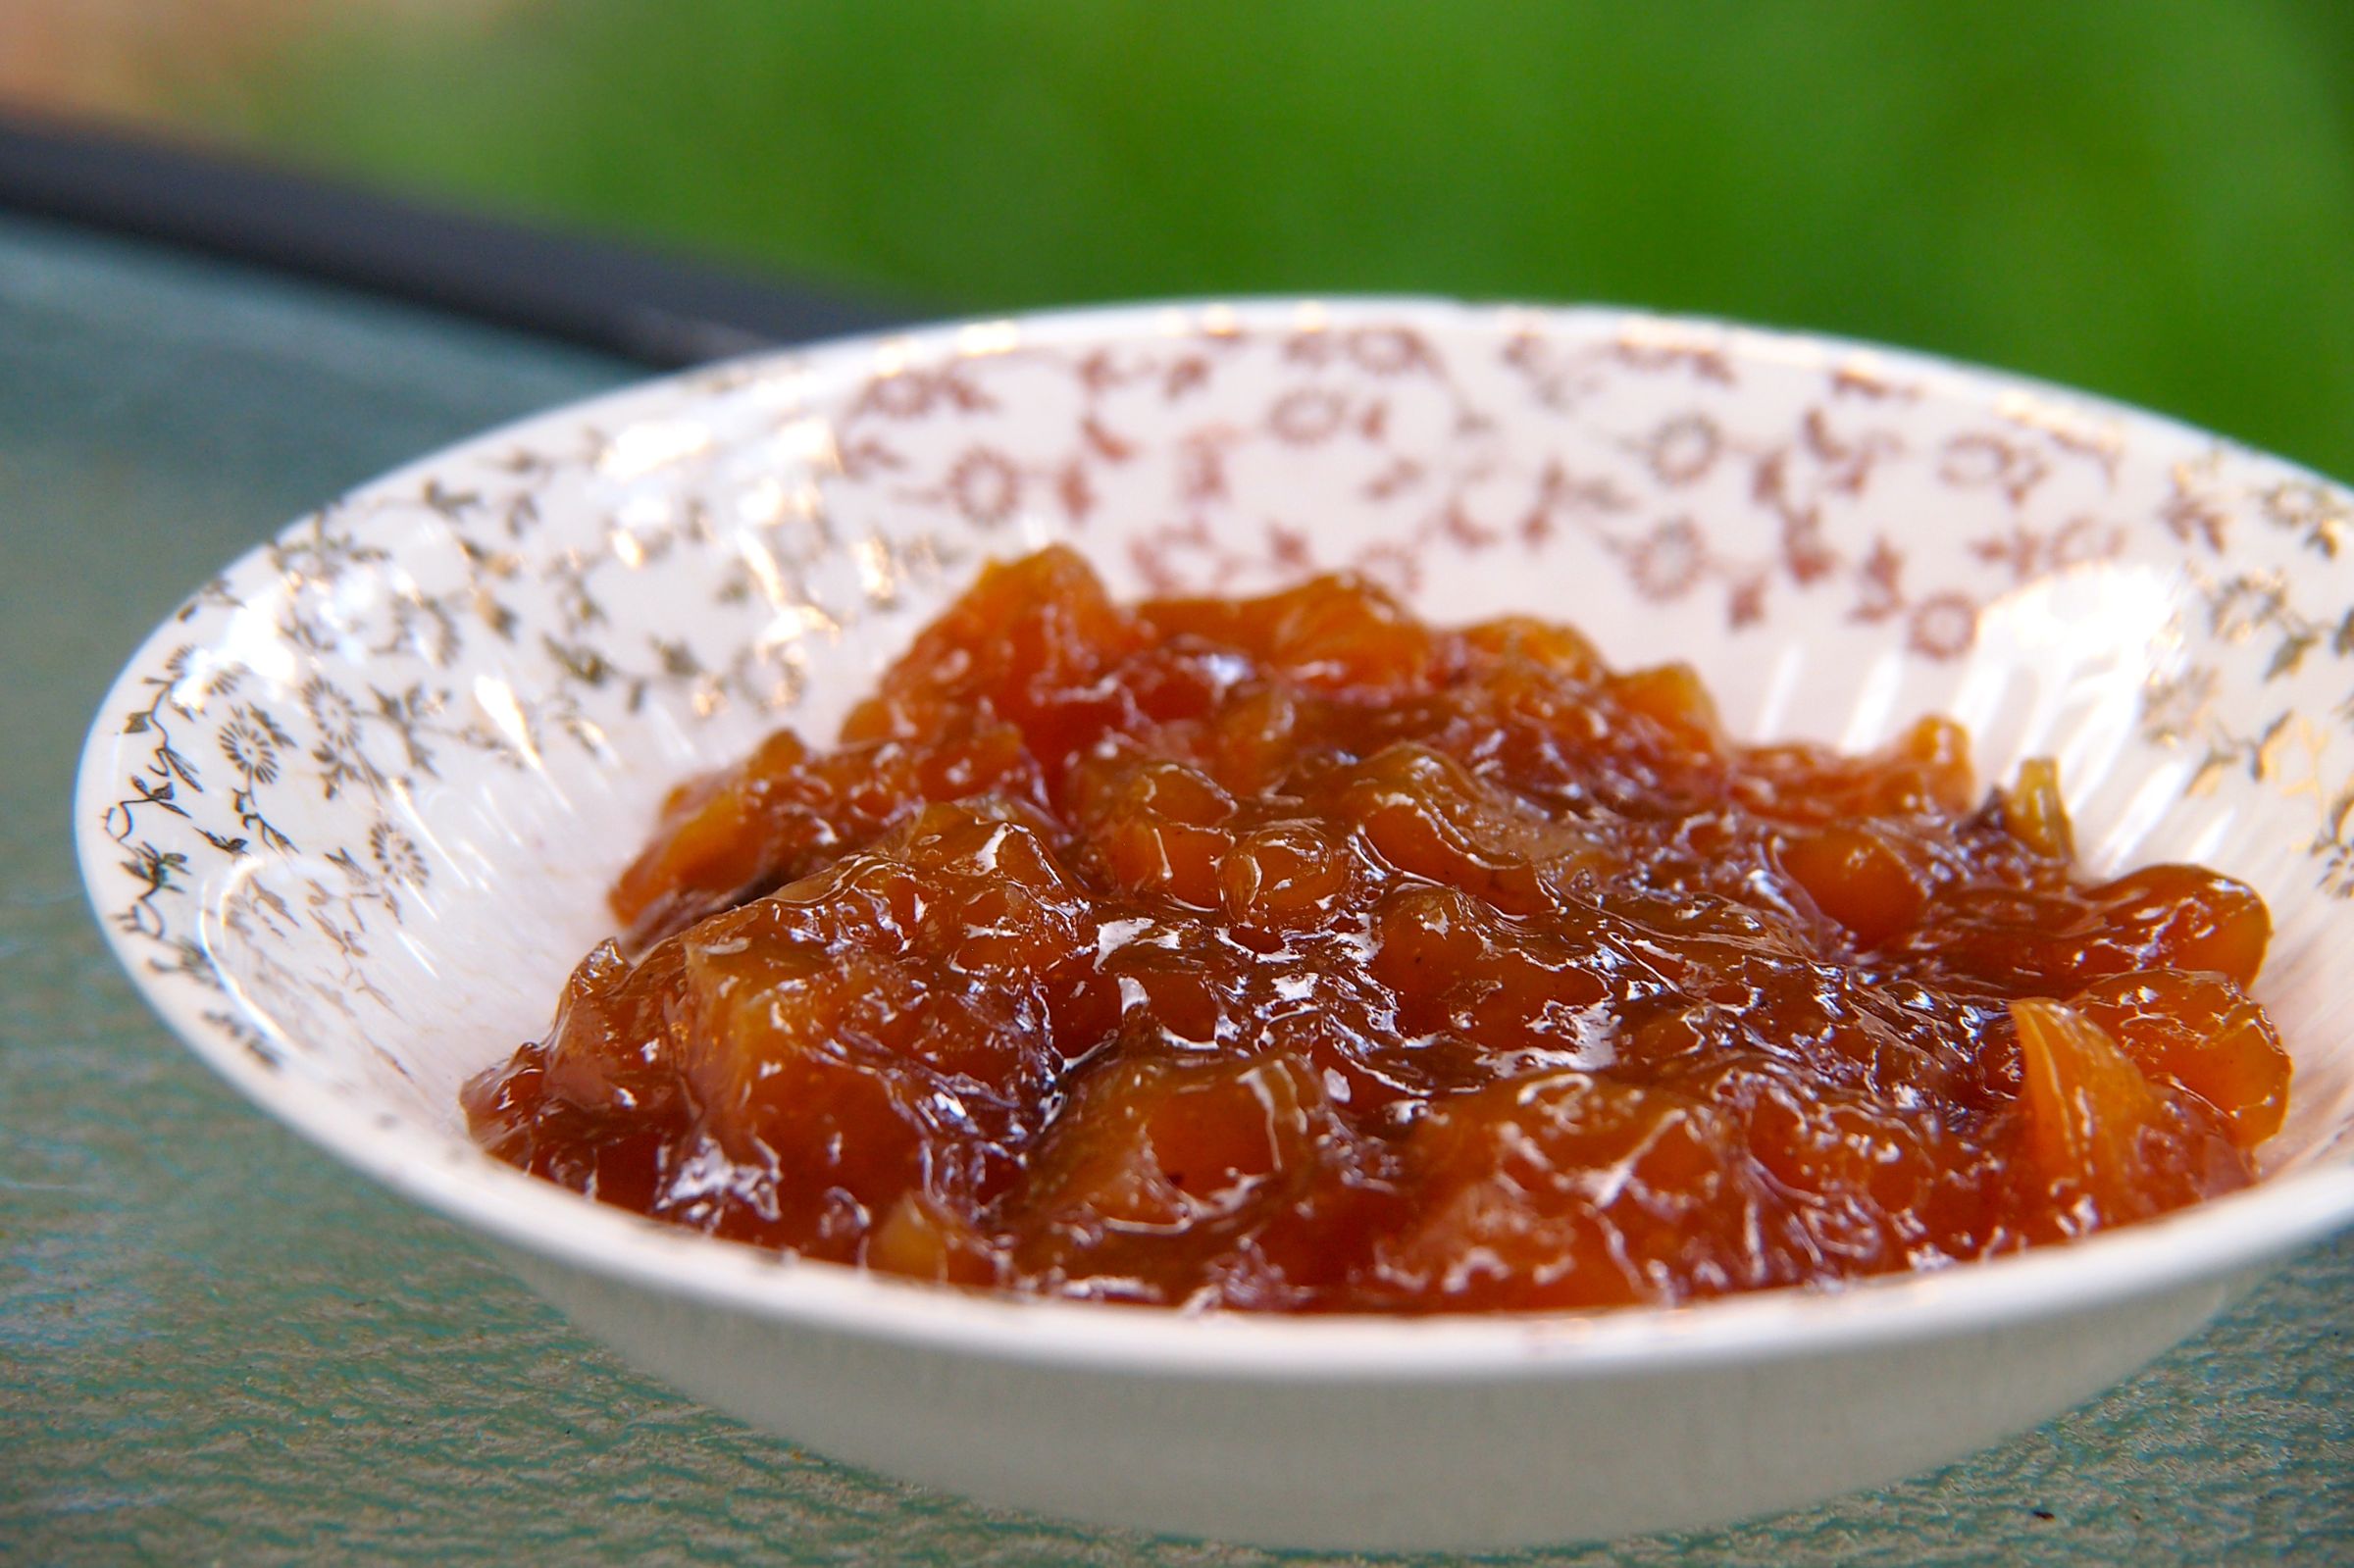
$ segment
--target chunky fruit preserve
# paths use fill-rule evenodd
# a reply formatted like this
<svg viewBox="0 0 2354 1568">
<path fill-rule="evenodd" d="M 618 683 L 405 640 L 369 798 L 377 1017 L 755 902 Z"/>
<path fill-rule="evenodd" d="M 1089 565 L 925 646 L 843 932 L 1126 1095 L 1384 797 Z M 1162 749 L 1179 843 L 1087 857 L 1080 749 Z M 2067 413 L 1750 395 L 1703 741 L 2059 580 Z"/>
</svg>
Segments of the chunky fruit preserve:
<svg viewBox="0 0 2354 1568">
<path fill-rule="evenodd" d="M 1330 577 L 1267 598 L 1113 602 L 1078 556 L 1052 550 L 987 569 L 857 707 L 830 751 L 779 733 L 735 769 L 683 785 L 610 897 L 623 934 L 580 964 L 546 1036 L 465 1088 L 474 1133 L 498 1157 L 601 1200 L 728 1239 L 917 1278 L 1063 1297 L 1255 1310 L 1432 1313 L 1667 1302 L 1972 1260 L 2146 1217 L 2250 1182 L 2250 1151 L 2280 1125 L 2290 1065 L 2249 990 L 2270 934 L 2259 896 L 2212 871 L 2161 864 L 2101 883 L 2080 876 L 2050 766 L 1980 797 L 1956 726 L 1926 719 L 1875 756 L 1732 742 L 1687 667 L 1613 672 L 1568 628 L 1520 618 L 1438 631 L 1366 582 Z"/>
</svg>

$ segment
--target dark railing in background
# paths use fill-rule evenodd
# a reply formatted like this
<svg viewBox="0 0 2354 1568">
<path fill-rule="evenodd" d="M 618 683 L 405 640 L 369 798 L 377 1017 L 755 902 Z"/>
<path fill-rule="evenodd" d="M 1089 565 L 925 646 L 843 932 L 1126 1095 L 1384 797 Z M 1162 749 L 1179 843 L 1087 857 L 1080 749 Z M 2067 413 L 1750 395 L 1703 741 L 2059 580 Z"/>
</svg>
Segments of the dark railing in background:
<svg viewBox="0 0 2354 1568">
<path fill-rule="evenodd" d="M 178 246 L 421 304 L 671 368 L 759 348 L 889 326 L 908 315 L 623 242 L 456 212 L 125 132 L 0 112 L 0 212 L 15 211 Z"/>
</svg>

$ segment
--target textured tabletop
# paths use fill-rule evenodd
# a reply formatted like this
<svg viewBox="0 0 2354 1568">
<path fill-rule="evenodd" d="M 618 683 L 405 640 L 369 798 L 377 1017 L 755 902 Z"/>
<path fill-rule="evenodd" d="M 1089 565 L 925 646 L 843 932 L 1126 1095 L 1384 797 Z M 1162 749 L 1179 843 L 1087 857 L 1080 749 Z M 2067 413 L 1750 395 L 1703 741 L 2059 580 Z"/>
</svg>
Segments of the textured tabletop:
<svg viewBox="0 0 2354 1568">
<path fill-rule="evenodd" d="M 132 994 L 90 922 L 69 848 L 66 815 L 74 757 L 102 689 L 147 629 L 213 570 L 320 498 L 475 429 L 624 379 L 630 367 L 432 316 L 12 221 L 0 228 L 0 1562 L 518 1561 L 1242 1564 L 1275 1560 L 1251 1550 L 1125 1537 L 983 1510 L 845 1470 L 704 1410 L 629 1370 L 572 1331 L 447 1226 L 376 1189 L 246 1108 L 180 1048 Z M 1723 1532 L 1536 1554 L 1547 1563 L 2354 1562 L 2354 1242 L 2302 1257 L 2210 1331 L 2098 1402 L 1945 1472 Z"/>
</svg>

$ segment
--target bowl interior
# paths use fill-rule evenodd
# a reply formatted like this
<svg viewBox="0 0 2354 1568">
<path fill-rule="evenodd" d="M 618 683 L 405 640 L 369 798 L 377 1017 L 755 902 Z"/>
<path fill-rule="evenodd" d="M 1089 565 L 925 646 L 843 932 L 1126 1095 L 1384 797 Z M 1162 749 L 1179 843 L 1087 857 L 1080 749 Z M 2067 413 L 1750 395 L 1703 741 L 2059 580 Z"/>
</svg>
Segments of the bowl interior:
<svg viewBox="0 0 2354 1568">
<path fill-rule="evenodd" d="M 2341 1151 L 2354 1119 L 2354 1056 L 2338 976 L 2354 961 L 2354 748 L 2344 696 L 2354 668 L 2354 500 L 2306 474 L 2166 422 L 2005 379 L 1839 343 L 1599 311 L 1537 312 L 1379 301 L 1127 309 L 955 328 L 731 364 L 540 418 L 426 460 L 310 515 L 209 583 L 134 657 L 97 719 L 84 759 L 77 826 L 93 899 L 141 986 L 209 1060 L 314 1135 L 355 1110 L 420 1160 L 467 1162 L 457 1086 L 544 1029 L 561 977 L 609 927 L 601 892 L 682 777 L 731 761 L 780 724 L 828 740 L 848 702 L 986 558 L 1067 540 L 1123 591 L 1255 590 L 1340 567 L 1383 578 L 1437 620 L 1522 611 L 1578 624 L 1617 662 L 1696 664 L 1737 733 L 1873 745 L 1926 712 L 1963 721 L 1985 778 L 2054 754 L 2092 867 L 2198 859 L 2255 884 L 2278 925 L 2260 991 L 2298 1058 L 2291 1120 L 2264 1156 L 2277 1172 Z"/>
</svg>

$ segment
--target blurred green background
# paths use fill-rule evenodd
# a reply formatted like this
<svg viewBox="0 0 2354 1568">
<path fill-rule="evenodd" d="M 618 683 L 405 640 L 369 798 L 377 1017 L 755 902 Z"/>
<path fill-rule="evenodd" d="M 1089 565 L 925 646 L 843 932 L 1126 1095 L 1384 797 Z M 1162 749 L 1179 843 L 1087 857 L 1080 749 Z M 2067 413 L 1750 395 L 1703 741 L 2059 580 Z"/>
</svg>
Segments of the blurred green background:
<svg viewBox="0 0 2354 1568">
<path fill-rule="evenodd" d="M 434 195 L 663 239 L 946 313 L 1111 298 L 1284 290 L 1410 290 L 1547 301 L 1603 300 L 1831 329 L 2015 368 L 2170 411 L 2346 476 L 2354 474 L 2354 0 L 2091 3 L 1544 5 L 1094 0 L 993 4 L 713 0 L 476 4 L 364 6 L 283 34 L 251 68 L 179 91 L 172 116 L 276 156 Z"/>
</svg>

